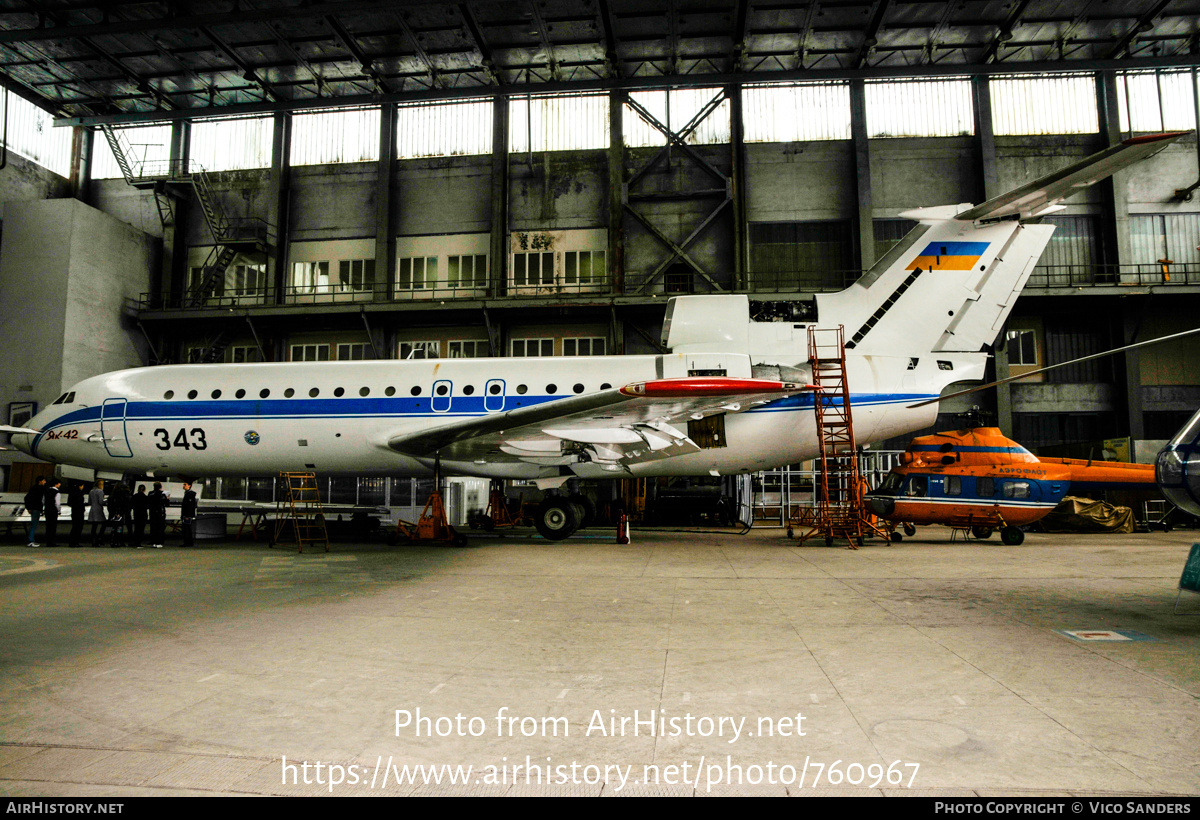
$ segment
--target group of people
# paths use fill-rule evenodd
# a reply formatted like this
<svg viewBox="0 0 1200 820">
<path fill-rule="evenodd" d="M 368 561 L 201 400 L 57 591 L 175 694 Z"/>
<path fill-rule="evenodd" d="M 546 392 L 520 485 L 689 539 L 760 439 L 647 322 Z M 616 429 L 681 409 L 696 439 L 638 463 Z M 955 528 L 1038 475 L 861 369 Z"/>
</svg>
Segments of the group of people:
<svg viewBox="0 0 1200 820">
<path fill-rule="evenodd" d="M 71 524 L 68 547 L 81 548 L 85 519 L 90 525 L 91 547 L 101 547 L 108 532 L 110 547 L 162 548 L 165 540 L 166 512 L 170 497 L 157 481 L 148 493 L 145 484 L 139 484 L 135 493 L 123 482 L 115 482 L 106 497 L 104 479 L 97 479 L 90 492 L 85 495 L 85 483 L 70 481 L 65 506 L 70 510 Z M 62 479 L 41 476 L 24 497 L 25 506 L 31 517 L 28 539 L 28 547 L 41 547 L 36 538 L 40 519 L 45 518 L 46 547 L 57 547 L 57 523 L 63 512 Z M 197 496 L 190 483 L 185 483 L 181 509 L 182 547 L 194 546 L 194 523 L 198 505 Z M 149 544 L 143 544 L 148 524 Z"/>
</svg>

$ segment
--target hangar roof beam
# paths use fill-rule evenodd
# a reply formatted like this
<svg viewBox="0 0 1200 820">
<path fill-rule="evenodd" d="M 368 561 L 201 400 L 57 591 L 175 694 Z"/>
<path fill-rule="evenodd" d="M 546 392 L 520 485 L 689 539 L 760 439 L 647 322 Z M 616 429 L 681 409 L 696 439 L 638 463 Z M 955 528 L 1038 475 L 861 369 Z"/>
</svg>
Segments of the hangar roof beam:
<svg viewBox="0 0 1200 820">
<path fill-rule="evenodd" d="M 1147 32 L 1153 28 L 1153 20 L 1162 13 L 1173 0 L 1159 0 L 1151 9 L 1141 16 L 1119 40 L 1107 56 L 1108 59 L 1116 59 L 1128 54 L 1133 43 L 1141 33 Z"/>
</svg>

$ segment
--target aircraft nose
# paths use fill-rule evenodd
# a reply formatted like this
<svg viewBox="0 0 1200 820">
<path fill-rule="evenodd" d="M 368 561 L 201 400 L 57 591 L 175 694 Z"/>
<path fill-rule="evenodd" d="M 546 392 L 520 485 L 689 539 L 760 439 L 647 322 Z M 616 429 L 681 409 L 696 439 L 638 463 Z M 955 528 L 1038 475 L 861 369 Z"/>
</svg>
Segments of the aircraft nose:
<svg viewBox="0 0 1200 820">
<path fill-rule="evenodd" d="M 870 508 L 876 515 L 885 517 L 890 515 L 894 512 L 895 504 L 892 498 L 877 496 L 868 496 L 867 498 Z"/>
</svg>

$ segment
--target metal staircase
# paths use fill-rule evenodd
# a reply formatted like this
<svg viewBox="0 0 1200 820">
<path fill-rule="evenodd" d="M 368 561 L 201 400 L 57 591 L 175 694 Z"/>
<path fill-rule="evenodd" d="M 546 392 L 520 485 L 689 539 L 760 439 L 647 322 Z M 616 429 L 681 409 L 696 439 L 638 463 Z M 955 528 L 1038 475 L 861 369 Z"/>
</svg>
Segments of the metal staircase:
<svg viewBox="0 0 1200 820">
<path fill-rule="evenodd" d="M 153 190 L 163 228 L 175 227 L 176 221 L 176 200 L 181 194 L 180 189 L 189 186 L 193 189 L 215 243 L 203 266 L 203 275 L 193 284 L 180 302 L 183 307 L 201 306 L 216 293 L 235 257 L 241 253 L 268 253 L 274 244 L 274 229 L 266 220 L 254 218 L 231 218 L 223 211 L 214 192 L 210 177 L 200 166 L 187 160 L 147 161 L 133 159 L 133 147 L 124 132 L 109 125 L 101 125 L 102 130 L 126 182 L 136 188 Z"/>
<path fill-rule="evenodd" d="M 299 552 L 303 552 L 305 544 L 321 543 L 329 553 L 329 540 L 325 524 L 325 519 L 316 481 L 316 474 L 311 472 L 281 472 L 279 476 L 281 492 L 277 493 L 276 512 L 274 532 L 270 546 L 294 542 L 283 539 L 290 526 Z"/>
<path fill-rule="evenodd" d="M 819 446 L 819 482 L 815 490 L 816 502 L 810 520 L 801 521 L 810 528 L 799 538 L 802 542 L 821 535 L 829 546 L 835 538 L 848 538 L 852 550 L 862 545 L 864 536 L 870 533 L 888 539 L 888 534 L 870 521 L 862 502 L 865 488 L 860 475 L 853 428 L 852 407 L 846 374 L 844 327 L 820 328 L 809 326 L 809 359 L 812 370 L 813 382 L 816 386 L 814 406 Z"/>
</svg>

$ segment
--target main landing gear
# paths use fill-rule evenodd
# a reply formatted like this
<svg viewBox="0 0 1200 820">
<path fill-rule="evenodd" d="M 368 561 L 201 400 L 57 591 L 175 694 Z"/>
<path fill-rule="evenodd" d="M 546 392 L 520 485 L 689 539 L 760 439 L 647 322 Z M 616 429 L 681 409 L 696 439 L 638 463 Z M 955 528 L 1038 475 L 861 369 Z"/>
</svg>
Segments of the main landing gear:
<svg viewBox="0 0 1200 820">
<path fill-rule="evenodd" d="M 567 497 L 559 496 L 547 497 L 539 506 L 535 515 L 535 527 L 544 538 L 556 541 L 568 538 L 579 529 L 590 525 L 594 522 L 596 514 L 596 506 L 589 497 L 581 493 L 575 493 Z"/>
</svg>

